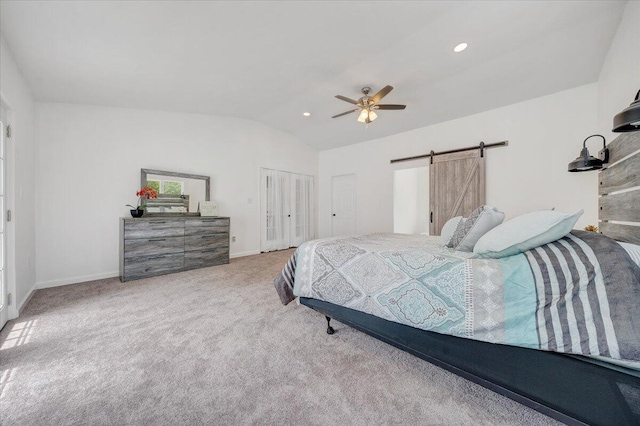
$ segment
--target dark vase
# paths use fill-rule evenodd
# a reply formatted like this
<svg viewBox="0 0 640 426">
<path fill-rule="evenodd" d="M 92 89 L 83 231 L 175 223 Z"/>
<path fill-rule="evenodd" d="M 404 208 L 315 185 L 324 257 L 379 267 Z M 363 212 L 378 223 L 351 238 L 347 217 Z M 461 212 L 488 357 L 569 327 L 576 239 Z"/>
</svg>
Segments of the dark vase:
<svg viewBox="0 0 640 426">
<path fill-rule="evenodd" d="M 130 209 L 131 216 L 135 218 L 139 218 L 143 216 L 144 212 L 144 210 L 142 209 L 132 209 L 131 211 Z"/>
</svg>

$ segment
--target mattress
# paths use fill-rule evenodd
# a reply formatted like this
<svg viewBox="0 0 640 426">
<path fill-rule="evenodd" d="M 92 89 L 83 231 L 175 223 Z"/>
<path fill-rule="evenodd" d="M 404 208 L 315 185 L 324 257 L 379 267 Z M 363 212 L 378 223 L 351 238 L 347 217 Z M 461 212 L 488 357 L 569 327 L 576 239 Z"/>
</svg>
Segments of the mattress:
<svg viewBox="0 0 640 426">
<path fill-rule="evenodd" d="M 439 238 L 419 235 L 379 234 L 364 236 L 316 240 L 305 243 L 299 247 L 283 272 L 293 284 L 293 295 L 322 300 L 417 328 L 471 339 L 571 354 L 602 357 L 610 360 L 640 361 L 640 330 L 634 329 L 633 324 L 640 323 L 639 313 L 635 307 L 640 299 L 640 287 L 631 283 L 640 283 L 640 269 L 620 245 L 600 234 L 575 231 L 563 239 L 522 254 L 502 259 L 477 259 L 471 254 L 440 247 Z"/>
</svg>

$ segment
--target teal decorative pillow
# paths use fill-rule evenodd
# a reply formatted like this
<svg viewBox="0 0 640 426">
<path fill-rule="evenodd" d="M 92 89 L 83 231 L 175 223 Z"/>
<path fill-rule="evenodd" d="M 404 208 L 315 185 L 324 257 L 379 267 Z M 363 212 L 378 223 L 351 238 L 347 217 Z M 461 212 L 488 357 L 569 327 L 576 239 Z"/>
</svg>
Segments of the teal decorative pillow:
<svg viewBox="0 0 640 426">
<path fill-rule="evenodd" d="M 465 219 L 461 216 L 457 216 L 450 219 L 446 222 L 441 231 L 441 244 L 444 246 L 448 246 L 452 238 L 454 233 L 458 226 L 460 222 L 464 222 Z"/>
<path fill-rule="evenodd" d="M 453 248 L 454 250 L 472 252 L 477 241 L 486 233 L 503 222 L 505 216 L 504 213 L 499 211 L 495 208 L 488 206 L 481 206 L 472 212 L 470 216 L 465 220 L 459 222 L 457 227 L 447 247 Z"/>
<path fill-rule="evenodd" d="M 583 213 L 583 209 L 571 214 L 548 210 L 543 210 L 529 213 L 516 217 L 493 229 L 485 234 L 475 245 L 473 252 L 482 258 L 500 258 L 514 255 L 557 240 L 567 235 L 573 228 L 578 219 Z"/>
</svg>

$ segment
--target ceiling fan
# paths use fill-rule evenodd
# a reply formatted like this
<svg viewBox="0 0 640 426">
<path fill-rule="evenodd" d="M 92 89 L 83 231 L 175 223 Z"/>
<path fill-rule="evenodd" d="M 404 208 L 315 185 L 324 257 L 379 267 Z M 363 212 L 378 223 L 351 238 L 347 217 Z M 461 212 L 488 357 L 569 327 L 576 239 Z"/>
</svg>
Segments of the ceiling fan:
<svg viewBox="0 0 640 426">
<path fill-rule="evenodd" d="M 374 96 L 368 96 L 371 89 L 370 87 L 364 87 L 360 90 L 364 95 L 356 101 L 341 95 L 336 95 L 335 97 L 343 101 L 356 105 L 358 107 L 331 117 L 336 118 L 361 110 L 357 122 L 369 123 L 377 118 L 376 110 L 404 110 L 407 105 L 389 104 L 378 104 L 378 102 L 393 90 L 393 86 L 387 85 L 379 91 Z"/>
</svg>

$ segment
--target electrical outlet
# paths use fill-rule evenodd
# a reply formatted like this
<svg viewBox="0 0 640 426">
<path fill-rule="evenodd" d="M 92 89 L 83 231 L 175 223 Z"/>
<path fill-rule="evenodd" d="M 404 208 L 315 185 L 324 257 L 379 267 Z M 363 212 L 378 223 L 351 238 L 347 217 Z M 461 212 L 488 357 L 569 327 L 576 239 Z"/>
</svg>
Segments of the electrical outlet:
<svg viewBox="0 0 640 426">
<path fill-rule="evenodd" d="M 232 242 L 236 242 L 236 236 L 232 236 Z"/>
</svg>

